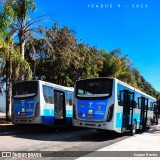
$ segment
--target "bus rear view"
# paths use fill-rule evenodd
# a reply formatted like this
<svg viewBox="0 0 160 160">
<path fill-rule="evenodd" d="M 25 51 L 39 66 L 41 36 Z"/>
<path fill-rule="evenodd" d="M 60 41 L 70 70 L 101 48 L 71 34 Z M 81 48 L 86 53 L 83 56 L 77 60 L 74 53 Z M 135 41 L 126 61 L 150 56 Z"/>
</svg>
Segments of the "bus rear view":
<svg viewBox="0 0 160 160">
<path fill-rule="evenodd" d="M 12 120 L 14 124 L 21 123 L 31 123 L 32 121 L 35 122 L 35 118 L 38 111 L 38 107 L 36 110 L 36 106 L 37 108 L 39 104 L 38 99 L 38 81 L 25 81 L 23 82 L 17 83 L 13 85 L 13 91 L 12 95 L 13 101 L 12 115 L 13 119 Z"/>
<path fill-rule="evenodd" d="M 48 126 L 52 127 L 63 126 L 72 126 L 72 110 L 73 88 L 63 86 L 43 81 L 39 80 L 35 80 L 37 81 L 25 81 L 14 84 L 13 86 L 12 101 L 13 99 L 12 112 L 12 122 L 15 124 L 36 124 Z"/>
<path fill-rule="evenodd" d="M 94 79 L 88 79 L 76 81 L 75 88 L 74 102 L 73 111 L 73 122 L 74 126 L 85 127 L 89 128 L 102 129 L 106 129 L 113 130 L 112 125 L 105 125 L 110 122 L 112 118 L 113 114 L 114 100 L 113 91 L 112 93 L 113 87 L 113 79 L 107 78 L 96 78 Z"/>
</svg>

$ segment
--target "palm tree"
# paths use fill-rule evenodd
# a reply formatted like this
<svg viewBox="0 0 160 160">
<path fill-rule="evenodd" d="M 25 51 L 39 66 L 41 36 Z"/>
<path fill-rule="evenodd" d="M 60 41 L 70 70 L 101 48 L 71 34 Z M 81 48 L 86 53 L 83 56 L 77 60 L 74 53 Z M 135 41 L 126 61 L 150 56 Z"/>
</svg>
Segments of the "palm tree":
<svg viewBox="0 0 160 160">
<path fill-rule="evenodd" d="M 36 28 L 33 28 L 33 25 L 38 22 L 45 20 L 48 20 L 48 18 L 45 18 L 45 15 L 39 16 L 35 18 L 31 19 L 29 17 L 29 13 L 35 11 L 36 7 L 34 0 L 8 0 L 4 3 L 3 8 L 3 17 L 4 15 L 3 21 L 4 21 L 8 20 L 9 24 L 4 28 L 8 30 L 9 30 L 10 33 L 15 34 L 17 35 L 19 40 L 20 46 L 20 52 L 23 60 L 25 56 L 24 50 L 25 52 L 25 45 L 26 41 L 29 36 L 31 32 L 36 30 Z M 3 29 L 4 27 L 4 22 L 3 24 Z M 2 26 L 1 24 L 0 27 Z"/>
<path fill-rule="evenodd" d="M 29 12 L 33 12 L 36 8 L 36 4 L 35 4 L 34 0 L 8 0 L 4 2 L 3 5 L 1 12 L 1 25 L 4 30 L 8 33 L 8 32 L 12 34 L 12 36 L 17 34 L 19 40 L 20 46 L 20 51 L 22 58 L 23 60 L 24 58 L 24 50 L 25 42 L 27 35 L 28 32 L 31 31 L 30 26 L 33 25 L 34 20 L 29 20 L 29 15 L 28 17 Z M 6 23 L 8 25 L 3 25 Z"/>
<path fill-rule="evenodd" d="M 6 63 L 5 68 L 6 74 L 5 72 L 6 78 L 6 119 L 10 118 L 9 117 L 10 98 L 11 96 L 11 88 L 12 68 L 12 63 L 11 56 L 13 51 L 14 43 L 13 41 L 15 36 L 18 35 L 19 40 L 20 44 L 20 51 L 22 59 L 24 59 L 24 49 L 26 37 L 28 32 L 32 31 L 31 30 L 29 27 L 33 25 L 34 23 L 40 19 L 39 17 L 33 20 L 29 20 L 28 14 L 30 13 L 28 12 L 34 11 L 36 7 L 35 2 L 32 0 L 5 0 L 7 1 L 1 0 L 2 4 L 0 10 L 0 29 L 1 27 L 0 34 L 0 39 L 5 39 L 7 45 L 8 45 L 6 49 L 5 48 Z M 22 76 L 22 70 L 21 72 L 21 78 Z"/>
</svg>

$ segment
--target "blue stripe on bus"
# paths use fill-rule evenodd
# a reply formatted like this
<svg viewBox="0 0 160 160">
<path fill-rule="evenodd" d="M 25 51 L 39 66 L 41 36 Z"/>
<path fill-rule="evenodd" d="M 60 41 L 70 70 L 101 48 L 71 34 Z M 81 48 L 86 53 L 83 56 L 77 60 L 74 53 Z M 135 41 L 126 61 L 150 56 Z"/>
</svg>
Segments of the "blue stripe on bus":
<svg viewBox="0 0 160 160">
<path fill-rule="evenodd" d="M 122 113 L 116 113 L 116 121 L 115 128 L 121 128 L 122 126 Z"/>
<path fill-rule="evenodd" d="M 122 126 L 122 117 L 123 113 L 116 113 L 116 121 L 115 128 L 121 128 Z M 136 119 L 137 121 L 138 126 L 140 123 L 140 114 L 134 114 L 133 116 L 133 120 Z M 130 125 L 131 123 L 131 117 L 129 123 Z"/>
<path fill-rule="evenodd" d="M 44 116 L 43 118 L 43 122 L 48 123 L 49 122 L 53 122 L 54 121 L 54 117 L 52 116 Z"/>
<path fill-rule="evenodd" d="M 140 114 L 133 114 L 133 120 L 136 119 L 138 125 L 140 124 Z M 129 124 L 131 124 L 131 118 L 130 118 L 130 121 Z M 130 117 L 132 117 L 130 116 Z"/>
<path fill-rule="evenodd" d="M 44 109 L 44 116 L 50 116 L 54 117 L 54 110 L 52 109 Z"/>
<path fill-rule="evenodd" d="M 72 111 L 73 110 L 66 110 L 66 117 L 72 117 L 72 113 L 73 115 Z"/>
<path fill-rule="evenodd" d="M 53 116 L 54 118 L 54 110 L 52 109 L 44 109 L 44 116 Z M 66 117 L 72 117 L 72 110 L 66 110 Z"/>
</svg>

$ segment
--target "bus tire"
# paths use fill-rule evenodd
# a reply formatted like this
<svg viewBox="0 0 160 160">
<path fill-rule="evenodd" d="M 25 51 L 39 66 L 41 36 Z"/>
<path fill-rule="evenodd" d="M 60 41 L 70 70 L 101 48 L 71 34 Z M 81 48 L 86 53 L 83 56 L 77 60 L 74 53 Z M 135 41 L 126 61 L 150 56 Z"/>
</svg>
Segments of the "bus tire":
<svg viewBox="0 0 160 160">
<path fill-rule="evenodd" d="M 137 124 L 135 120 L 134 120 L 132 125 L 131 132 L 131 136 L 135 135 L 136 133 L 137 128 Z"/>
</svg>

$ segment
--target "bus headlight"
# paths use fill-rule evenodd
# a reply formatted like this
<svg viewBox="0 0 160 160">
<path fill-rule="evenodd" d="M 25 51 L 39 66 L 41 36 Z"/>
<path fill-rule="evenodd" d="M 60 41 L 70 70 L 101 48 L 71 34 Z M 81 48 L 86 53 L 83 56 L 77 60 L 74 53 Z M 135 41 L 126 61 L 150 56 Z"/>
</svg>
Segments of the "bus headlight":
<svg viewBox="0 0 160 160">
<path fill-rule="evenodd" d="M 108 122 L 112 119 L 113 115 L 114 104 L 113 104 L 109 107 L 107 117 L 107 122 Z"/>
</svg>

